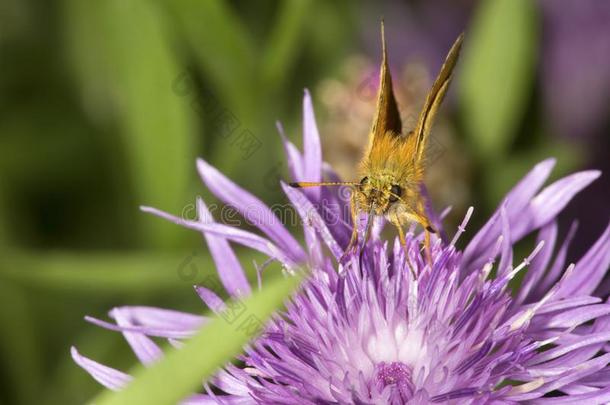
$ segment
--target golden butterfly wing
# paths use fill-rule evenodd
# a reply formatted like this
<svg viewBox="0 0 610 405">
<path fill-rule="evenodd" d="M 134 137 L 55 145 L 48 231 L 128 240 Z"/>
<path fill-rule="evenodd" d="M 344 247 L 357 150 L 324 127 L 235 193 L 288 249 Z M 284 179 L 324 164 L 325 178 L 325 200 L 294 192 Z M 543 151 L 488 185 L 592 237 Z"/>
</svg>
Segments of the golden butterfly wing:
<svg viewBox="0 0 610 405">
<path fill-rule="evenodd" d="M 378 94 L 377 105 L 369 140 L 368 152 L 370 152 L 372 146 L 382 138 L 389 132 L 399 137 L 402 131 L 402 124 L 398 107 L 392 87 L 392 79 L 388 64 L 384 27 L 383 22 L 381 24 L 382 46 L 382 60 L 380 72 L 380 86 Z"/>
<path fill-rule="evenodd" d="M 463 32 L 455 41 L 447 56 L 439 74 L 436 79 L 427 97 L 420 115 L 415 129 L 412 134 L 415 138 L 415 161 L 419 163 L 423 158 L 427 142 L 437 110 L 442 102 L 452 78 L 454 68 L 457 62 L 463 41 Z"/>
</svg>

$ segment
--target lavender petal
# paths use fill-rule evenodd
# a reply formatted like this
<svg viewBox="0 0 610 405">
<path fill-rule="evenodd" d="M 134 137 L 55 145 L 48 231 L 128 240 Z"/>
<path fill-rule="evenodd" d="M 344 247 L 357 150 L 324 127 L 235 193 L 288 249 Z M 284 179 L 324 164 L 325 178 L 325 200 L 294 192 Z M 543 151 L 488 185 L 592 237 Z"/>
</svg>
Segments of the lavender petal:
<svg viewBox="0 0 610 405">
<path fill-rule="evenodd" d="M 523 280 L 516 299 L 514 300 L 513 305 L 516 306 L 528 301 L 528 296 L 535 286 L 543 276 L 546 269 L 551 259 L 557 236 L 557 225 L 556 221 L 552 221 L 544 227 L 541 230 L 537 238 L 536 244 L 544 241 L 544 245 L 540 253 L 533 260 Z"/>
<path fill-rule="evenodd" d="M 81 355 L 80 354 L 75 347 L 71 347 L 71 355 L 74 361 L 82 368 L 86 371 L 97 381 L 104 386 L 114 391 L 117 391 L 125 387 L 132 379 L 132 377 L 115 369 L 105 366 Z"/>
<path fill-rule="evenodd" d="M 558 293 L 558 297 L 563 297 L 577 295 L 587 295 L 593 292 L 606 274 L 610 265 L 610 224 L 599 239 L 579 261 L 576 265 L 576 269 L 572 274 L 568 283 L 564 284 Z"/>
<path fill-rule="evenodd" d="M 303 161 L 303 157 L 296 146 L 291 142 L 287 138 L 284 131 L 283 127 L 280 122 L 277 122 L 276 125 L 281 138 L 288 165 L 289 172 L 290 172 L 292 181 L 297 181 L 305 179 L 304 174 Z"/>
<path fill-rule="evenodd" d="M 251 289 L 242 267 L 233 250 L 225 238 L 209 233 L 203 233 L 209 248 L 212 257 L 215 263 L 217 268 L 222 269 L 218 274 L 221 281 L 228 293 L 232 296 L 246 296 L 251 294 Z M 199 221 L 205 224 L 214 222 L 212 216 L 201 198 L 197 198 L 197 209 Z"/>
<path fill-rule="evenodd" d="M 304 161 L 303 180 L 314 182 L 320 182 L 322 179 L 322 156 L 320 138 L 314 114 L 311 96 L 307 88 L 304 93 L 303 108 L 303 139 Z M 308 195 L 312 196 L 315 202 L 319 200 L 320 189 L 315 188 L 310 190 Z"/>
<path fill-rule="evenodd" d="M 158 345 L 155 343 L 143 333 L 127 331 L 123 331 L 123 335 L 138 358 L 144 365 L 151 365 L 162 357 L 162 352 Z M 129 316 L 129 313 L 119 308 L 115 308 L 110 312 L 110 316 L 115 319 L 119 327 L 129 327 L 133 325 Z"/>
<path fill-rule="evenodd" d="M 295 261 L 303 261 L 305 257 L 304 253 L 301 247 L 291 234 L 287 231 L 273 211 L 257 198 L 234 183 L 202 159 L 197 159 L 197 167 L 200 175 L 203 181 L 210 190 L 215 196 L 225 203 L 233 207 L 245 218 L 247 222 L 257 227 L 263 232 L 277 245 L 283 250 Z"/>
<path fill-rule="evenodd" d="M 316 230 L 320 235 L 337 260 L 343 253 L 342 249 L 335 240 L 326 224 L 313 205 L 301 192 L 282 183 L 282 188 L 294 207 L 295 207 L 305 224 L 304 227 L 307 229 Z"/>
<path fill-rule="evenodd" d="M 550 174 L 555 164 L 555 159 L 547 159 L 534 167 L 506 196 L 500 206 L 506 205 L 507 212 L 511 224 L 517 221 L 512 219 L 517 217 L 544 183 Z M 463 267 L 469 272 L 479 267 L 482 263 L 479 258 L 489 256 L 488 252 L 493 246 L 500 232 L 500 225 L 498 221 L 500 216 L 499 209 L 473 238 L 464 250 L 463 261 Z"/>
<path fill-rule="evenodd" d="M 186 220 L 153 208 L 143 206 L 140 210 L 155 215 L 179 225 L 201 232 L 207 232 L 215 234 L 263 253 L 272 258 L 276 259 L 289 268 L 294 268 L 296 264 L 292 257 L 288 256 L 279 248 L 271 242 L 255 234 L 236 228 L 216 223 L 210 224 L 205 224 L 193 221 Z"/>
<path fill-rule="evenodd" d="M 577 173 L 567 176 L 553 183 L 542 190 L 539 194 L 534 197 L 521 214 L 519 221 L 516 222 L 516 228 L 513 242 L 516 242 L 533 230 L 539 228 L 555 218 L 558 213 L 564 209 L 574 196 L 600 176 L 600 171 L 591 170 Z"/>
</svg>

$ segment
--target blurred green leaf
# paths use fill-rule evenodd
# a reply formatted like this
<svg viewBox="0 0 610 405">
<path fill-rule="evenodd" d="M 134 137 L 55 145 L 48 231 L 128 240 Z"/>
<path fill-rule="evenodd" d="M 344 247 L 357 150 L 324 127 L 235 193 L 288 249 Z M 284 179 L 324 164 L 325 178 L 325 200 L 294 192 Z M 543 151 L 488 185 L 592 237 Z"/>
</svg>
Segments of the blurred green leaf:
<svg viewBox="0 0 610 405">
<path fill-rule="evenodd" d="M 144 404 L 148 405 L 176 403 L 190 394 L 201 389 L 201 383 L 211 376 L 217 369 L 233 358 L 252 337 L 248 330 L 244 330 L 242 322 L 252 319 L 255 323 L 265 321 L 288 297 L 297 288 L 301 277 L 287 277 L 268 282 L 263 289 L 241 303 L 246 309 L 240 322 L 230 323 L 220 316 L 216 317 L 180 349 L 168 349 L 164 358 L 149 368 L 138 366 L 131 374 L 136 378 L 122 391 L 117 393 L 105 392 L 95 403 L 99 405 L 117 405 L 122 404 L 131 405 Z"/>
<path fill-rule="evenodd" d="M 180 75 L 180 68 L 170 48 L 170 42 L 161 13 L 155 3 L 145 0 L 110 0 L 102 2 L 81 2 L 74 0 L 67 0 L 68 22 L 74 63 L 79 69 L 86 86 L 90 81 L 93 94 L 104 92 L 108 96 L 117 116 L 132 184 L 138 202 L 154 204 L 170 211 L 181 211 L 185 193 L 194 176 L 193 166 L 195 137 L 193 112 L 188 104 L 173 92 L 172 83 Z M 169 229 L 154 221 L 142 220 L 142 238 L 149 244 L 156 246 L 176 246 L 179 229 Z"/>
<path fill-rule="evenodd" d="M 39 341 L 40 331 L 36 330 L 25 292 L 17 286 L 4 281 L 0 283 L 0 322 L 2 326 L 2 332 L 0 336 L 0 350 L 3 366 L 7 368 L 12 393 L 18 403 L 36 403 L 37 393 L 41 388 L 42 379 L 42 355 L 39 350 L 41 342 Z M 9 394 L 3 391 L 3 395 Z"/>
<path fill-rule="evenodd" d="M 4 279 L 30 286 L 38 286 L 48 289 L 76 292 L 80 294 L 94 294 L 102 296 L 110 294 L 142 292 L 158 292 L 181 288 L 189 288 L 193 285 L 204 283 L 211 276 L 216 278 L 217 270 L 207 251 L 190 252 L 182 254 L 110 253 L 112 254 L 90 253 L 44 253 L 18 252 L 10 251 L 0 256 L 0 281 Z M 237 252 L 244 263 L 250 263 L 258 255 L 249 250 Z M 255 279 L 254 270 L 249 270 L 250 280 Z"/>
<path fill-rule="evenodd" d="M 164 6 L 176 17 L 176 27 L 180 29 L 190 47 L 194 50 L 195 55 L 202 71 L 227 104 L 236 110 L 235 114 L 239 116 L 241 120 L 245 120 L 244 115 L 253 113 L 254 102 L 256 98 L 255 85 L 257 72 L 255 68 L 256 57 L 250 35 L 237 15 L 231 9 L 227 1 L 217 0 L 177 0 L 164 2 Z"/>
<path fill-rule="evenodd" d="M 262 61 L 263 65 L 262 72 L 264 79 L 265 87 L 273 89 L 283 85 L 291 67 L 294 62 L 300 47 L 300 42 L 311 6 L 311 0 L 290 0 L 282 3 L 272 31 L 268 40 Z"/>
<path fill-rule="evenodd" d="M 220 0 L 175 0 L 162 3 L 174 18 L 177 33 L 182 35 L 195 57 L 196 66 L 205 80 L 205 93 L 191 91 L 188 98 L 204 122 L 206 142 L 213 149 L 207 151 L 208 155 L 216 157 L 211 162 L 222 171 L 230 176 L 244 172 L 244 154 L 241 148 L 245 138 L 261 140 L 260 122 L 262 117 L 266 117 L 265 104 L 259 102 L 264 95 L 260 80 L 260 72 L 256 62 L 260 58 L 256 54 L 251 34 L 227 2 Z M 258 148 L 257 158 L 262 159 L 264 148 Z"/>
<path fill-rule="evenodd" d="M 480 3 L 472 24 L 472 28 L 466 33 L 466 47 L 464 51 L 460 81 L 461 87 L 461 104 L 463 109 L 466 134 L 480 157 L 491 160 L 503 154 L 510 145 L 526 108 L 534 72 L 535 56 L 537 41 L 535 3 L 528 0 L 488 0 Z"/>
<path fill-rule="evenodd" d="M 4 198 L 6 197 L 4 189 L 4 184 L 2 180 L 0 180 L 0 246 L 5 247 L 9 242 L 9 234 L 7 231 L 7 224 L 6 218 L 8 217 L 8 213 L 6 209 L 5 204 Z"/>
</svg>

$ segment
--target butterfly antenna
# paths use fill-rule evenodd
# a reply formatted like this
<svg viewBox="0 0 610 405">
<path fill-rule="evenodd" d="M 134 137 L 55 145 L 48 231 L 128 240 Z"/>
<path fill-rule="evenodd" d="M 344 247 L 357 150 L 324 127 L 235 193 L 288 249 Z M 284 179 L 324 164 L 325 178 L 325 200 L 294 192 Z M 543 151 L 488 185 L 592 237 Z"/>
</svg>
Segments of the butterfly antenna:
<svg viewBox="0 0 610 405">
<path fill-rule="evenodd" d="M 356 186 L 360 183 L 354 182 L 291 182 L 288 186 L 295 188 L 303 188 L 323 186 Z"/>
</svg>

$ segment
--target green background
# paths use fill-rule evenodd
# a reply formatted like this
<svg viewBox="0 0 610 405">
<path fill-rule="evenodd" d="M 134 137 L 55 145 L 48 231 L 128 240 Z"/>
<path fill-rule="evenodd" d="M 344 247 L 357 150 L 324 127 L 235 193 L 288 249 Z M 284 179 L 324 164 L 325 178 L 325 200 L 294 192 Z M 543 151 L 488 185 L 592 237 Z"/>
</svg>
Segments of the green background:
<svg viewBox="0 0 610 405">
<path fill-rule="evenodd" d="M 417 17 L 424 2 L 397 2 L 376 6 L 347 1 L 297 0 L 292 1 L 148 0 L 53 1 L 3 0 L 0 4 L 0 333 L 0 404 L 82 404 L 102 389 L 70 360 L 69 347 L 75 344 L 83 354 L 124 371 L 136 363 L 121 335 L 85 323 L 83 315 L 102 317 L 115 305 L 145 304 L 203 313 L 204 309 L 191 287 L 216 271 L 199 235 L 139 212 L 138 205 L 151 205 L 178 215 L 192 215 L 195 194 L 213 201 L 197 178 L 194 158 L 200 155 L 268 203 L 284 201 L 279 187 L 269 187 L 269 174 L 285 175 L 275 121 L 282 120 L 290 138 L 300 146 L 302 88 L 311 88 L 318 118 L 326 115 L 317 101 L 317 84 L 324 79 L 341 76 L 341 64 L 353 53 L 378 59 L 378 19 L 385 14 L 389 34 L 410 23 L 391 11 L 400 3 Z M 449 10 L 445 1 L 429 1 L 435 13 L 422 15 L 421 35 L 462 7 L 467 18 L 453 22 L 456 30 L 441 38 L 440 59 L 459 30 L 467 30 L 465 48 L 445 113 L 475 174 L 468 179 L 477 213 L 473 227 L 492 211 L 504 192 L 536 162 L 551 155 L 560 159 L 553 177 L 595 165 L 595 148 L 607 147 L 607 136 L 561 138 L 552 132 L 540 92 L 542 73 L 540 66 L 546 39 L 539 4 L 529 0 L 457 1 Z M 584 243 L 594 240 L 609 214 L 606 203 L 583 218 Z M 606 179 L 590 193 L 592 199 L 607 201 Z M 256 139 L 254 150 L 237 137 L 245 131 Z M 257 255 L 239 250 L 241 260 L 248 268 Z M 389 41 L 397 48 L 402 38 L 389 35 Z M 598 132 L 606 134 L 608 119 Z M 185 276 L 185 265 L 196 273 Z M 580 205 L 570 212 L 583 212 Z"/>
</svg>

